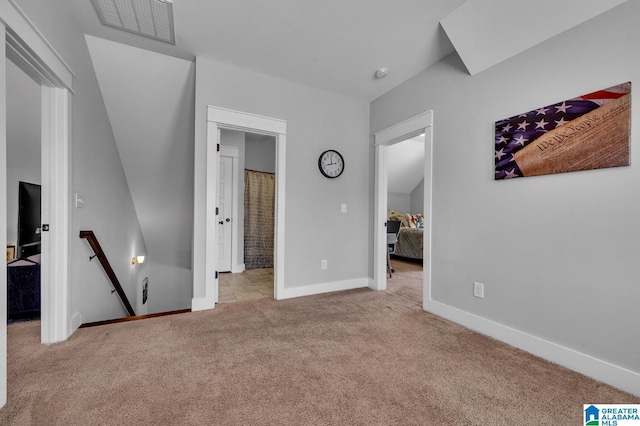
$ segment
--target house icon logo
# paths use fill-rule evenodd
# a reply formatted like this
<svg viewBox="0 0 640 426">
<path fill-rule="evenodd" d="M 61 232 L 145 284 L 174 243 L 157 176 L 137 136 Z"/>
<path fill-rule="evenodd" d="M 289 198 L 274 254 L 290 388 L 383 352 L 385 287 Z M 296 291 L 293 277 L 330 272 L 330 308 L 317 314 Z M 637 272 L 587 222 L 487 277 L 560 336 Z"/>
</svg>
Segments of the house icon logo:
<svg viewBox="0 0 640 426">
<path fill-rule="evenodd" d="M 599 420 L 600 410 L 596 407 L 593 405 L 591 405 L 585 409 L 585 423 L 583 423 L 587 426 L 599 426 Z"/>
</svg>

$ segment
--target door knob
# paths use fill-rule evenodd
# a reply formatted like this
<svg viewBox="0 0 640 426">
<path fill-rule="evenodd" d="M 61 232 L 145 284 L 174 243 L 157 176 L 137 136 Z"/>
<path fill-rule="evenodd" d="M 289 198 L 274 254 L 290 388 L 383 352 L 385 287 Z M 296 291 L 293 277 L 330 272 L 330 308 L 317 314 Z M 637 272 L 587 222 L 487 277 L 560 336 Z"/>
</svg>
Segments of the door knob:
<svg viewBox="0 0 640 426">
<path fill-rule="evenodd" d="M 224 220 L 227 222 L 230 222 L 231 220 L 232 219 L 228 217 Z"/>
</svg>

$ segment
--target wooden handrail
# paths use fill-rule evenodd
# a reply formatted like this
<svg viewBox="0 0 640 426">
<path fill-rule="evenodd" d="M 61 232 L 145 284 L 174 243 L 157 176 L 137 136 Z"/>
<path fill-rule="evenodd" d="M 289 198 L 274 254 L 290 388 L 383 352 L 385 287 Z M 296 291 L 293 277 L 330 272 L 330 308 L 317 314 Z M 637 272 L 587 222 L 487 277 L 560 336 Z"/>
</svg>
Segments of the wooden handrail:
<svg viewBox="0 0 640 426">
<path fill-rule="evenodd" d="M 102 266 L 114 287 L 127 311 L 130 316 L 135 316 L 135 313 L 126 295 L 102 249 L 93 231 L 80 231 L 80 238 L 87 239 L 95 254 L 98 258 Z"/>
</svg>

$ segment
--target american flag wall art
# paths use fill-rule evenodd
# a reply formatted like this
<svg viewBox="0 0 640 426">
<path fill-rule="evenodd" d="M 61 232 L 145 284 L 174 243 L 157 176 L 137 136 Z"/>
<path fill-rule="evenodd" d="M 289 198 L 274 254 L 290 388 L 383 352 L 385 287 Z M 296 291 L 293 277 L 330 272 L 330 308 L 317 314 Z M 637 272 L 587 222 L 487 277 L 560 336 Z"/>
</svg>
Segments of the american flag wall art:
<svg viewBox="0 0 640 426">
<path fill-rule="evenodd" d="M 631 81 L 619 85 L 537 109 L 495 122 L 495 180 L 613 167 L 629 166 L 631 115 Z"/>
</svg>

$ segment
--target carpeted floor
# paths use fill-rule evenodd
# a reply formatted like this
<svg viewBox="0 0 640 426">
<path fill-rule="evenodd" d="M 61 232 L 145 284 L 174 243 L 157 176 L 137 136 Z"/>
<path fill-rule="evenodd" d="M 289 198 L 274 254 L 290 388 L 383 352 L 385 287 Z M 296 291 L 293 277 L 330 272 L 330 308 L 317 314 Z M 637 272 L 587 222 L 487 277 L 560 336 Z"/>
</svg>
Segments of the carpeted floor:
<svg viewBox="0 0 640 426">
<path fill-rule="evenodd" d="M 279 301 L 260 299 L 220 305 L 212 310 L 76 330 L 68 341 L 49 346 L 39 345 L 39 322 L 11 324 L 8 328 L 8 404 L 0 412 L 0 424 L 23 425 L 525 425 L 537 424 L 554 425 L 582 424 L 583 403 L 640 403 L 640 399 L 475 333 L 421 310 L 421 267 L 410 263 L 405 269 L 396 262 L 396 272 L 383 293 L 364 289 Z"/>
</svg>

